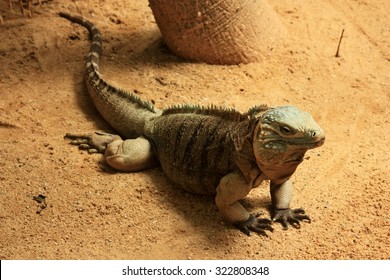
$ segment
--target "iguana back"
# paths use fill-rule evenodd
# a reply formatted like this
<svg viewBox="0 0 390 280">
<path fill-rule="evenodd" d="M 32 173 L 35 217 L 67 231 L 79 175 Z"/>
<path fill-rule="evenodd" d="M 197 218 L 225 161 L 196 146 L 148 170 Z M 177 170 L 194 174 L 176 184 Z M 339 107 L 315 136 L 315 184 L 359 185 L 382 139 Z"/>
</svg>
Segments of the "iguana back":
<svg viewBox="0 0 390 280">
<path fill-rule="evenodd" d="M 221 178 L 232 171 L 238 171 L 235 161 L 239 153 L 238 147 L 245 141 L 247 136 L 251 135 L 254 121 L 247 116 L 233 110 L 224 110 L 220 108 L 205 108 L 194 106 L 187 106 L 168 109 L 163 111 L 162 115 L 152 119 L 145 127 L 145 137 L 151 141 L 164 172 L 171 180 L 191 192 L 205 194 L 214 194 Z"/>
</svg>

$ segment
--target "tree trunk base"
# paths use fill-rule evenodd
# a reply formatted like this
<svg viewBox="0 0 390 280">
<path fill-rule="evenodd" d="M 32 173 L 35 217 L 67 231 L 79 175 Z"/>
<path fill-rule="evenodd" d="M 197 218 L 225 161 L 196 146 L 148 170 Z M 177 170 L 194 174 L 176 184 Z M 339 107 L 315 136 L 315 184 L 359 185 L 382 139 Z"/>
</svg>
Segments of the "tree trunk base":
<svg viewBox="0 0 390 280">
<path fill-rule="evenodd" d="M 234 64 L 255 62 L 263 60 L 287 35 L 287 31 L 276 14 L 267 2 L 262 0 L 233 0 L 229 1 L 219 0 L 149 0 L 150 6 L 165 42 L 171 51 L 178 56 L 186 59 L 205 62 L 212 64 Z"/>
</svg>

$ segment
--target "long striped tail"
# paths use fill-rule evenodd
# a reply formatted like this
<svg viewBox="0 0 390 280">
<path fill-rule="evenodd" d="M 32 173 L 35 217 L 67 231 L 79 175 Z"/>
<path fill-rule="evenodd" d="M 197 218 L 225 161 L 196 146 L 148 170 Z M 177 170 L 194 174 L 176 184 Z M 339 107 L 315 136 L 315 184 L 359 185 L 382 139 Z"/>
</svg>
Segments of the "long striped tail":
<svg viewBox="0 0 390 280">
<path fill-rule="evenodd" d="M 88 92 L 95 106 L 106 121 L 121 134 L 126 137 L 133 138 L 142 135 L 145 124 L 149 118 L 155 116 L 160 113 L 150 102 L 143 100 L 135 93 L 114 87 L 104 80 L 99 71 L 99 62 L 102 51 L 102 46 L 103 40 L 99 29 L 91 22 L 79 16 L 73 16 L 67 13 L 59 12 L 60 16 L 83 26 L 88 29 L 91 39 L 91 47 L 87 57 L 86 70 L 86 76 Z"/>
<path fill-rule="evenodd" d="M 59 15 L 62 17 L 79 24 L 85 27 L 89 31 L 91 38 L 90 37 L 91 43 L 90 52 L 89 52 L 87 60 L 87 65 L 89 61 L 90 65 L 94 65 L 94 68 L 87 72 L 95 71 L 100 74 L 99 71 L 99 63 L 100 57 L 102 53 L 102 47 L 103 41 L 100 30 L 91 22 L 79 16 L 73 16 L 69 14 L 64 12 L 60 12 Z"/>
</svg>

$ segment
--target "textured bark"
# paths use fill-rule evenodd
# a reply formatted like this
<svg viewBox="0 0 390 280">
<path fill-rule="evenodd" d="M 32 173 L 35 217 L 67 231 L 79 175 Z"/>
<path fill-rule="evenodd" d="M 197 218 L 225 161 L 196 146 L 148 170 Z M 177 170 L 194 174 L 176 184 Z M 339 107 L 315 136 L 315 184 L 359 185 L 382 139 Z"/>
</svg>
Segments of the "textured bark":
<svg viewBox="0 0 390 280">
<path fill-rule="evenodd" d="M 178 1 L 166 0 L 149 0 L 150 6 L 165 42 L 172 52 L 182 58 L 214 64 L 235 64 L 259 61 L 265 58 L 274 47 L 278 45 L 287 34 L 286 30 L 275 13 L 266 1 L 260 0 L 182 0 Z"/>
</svg>

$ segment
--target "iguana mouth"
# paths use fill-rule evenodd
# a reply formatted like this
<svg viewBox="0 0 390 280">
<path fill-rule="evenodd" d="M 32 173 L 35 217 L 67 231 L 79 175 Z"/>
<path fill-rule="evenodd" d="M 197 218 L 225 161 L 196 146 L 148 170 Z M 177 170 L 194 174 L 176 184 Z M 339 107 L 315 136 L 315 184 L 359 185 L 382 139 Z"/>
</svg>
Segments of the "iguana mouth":
<svg viewBox="0 0 390 280">
<path fill-rule="evenodd" d="M 319 140 L 312 143 L 312 147 L 314 148 L 322 146 L 324 144 L 325 138 L 323 138 Z"/>
<path fill-rule="evenodd" d="M 325 138 L 324 138 L 320 140 L 315 143 L 317 145 L 314 147 L 319 147 L 323 145 L 325 141 Z"/>
<path fill-rule="evenodd" d="M 305 147 L 310 149 L 322 146 L 324 143 L 325 139 L 323 137 L 322 139 L 314 141 L 298 142 L 288 141 L 286 142 L 290 145 L 299 146 Z"/>
<path fill-rule="evenodd" d="M 312 149 L 318 147 L 319 147 L 324 144 L 325 139 L 321 139 L 321 140 L 313 142 L 297 143 L 290 143 L 293 145 L 302 147 L 304 152 L 299 152 L 292 155 L 291 156 L 288 160 L 285 161 L 285 163 L 297 163 L 297 164 L 301 163 L 304 159 L 305 151 L 308 149 Z"/>
</svg>

